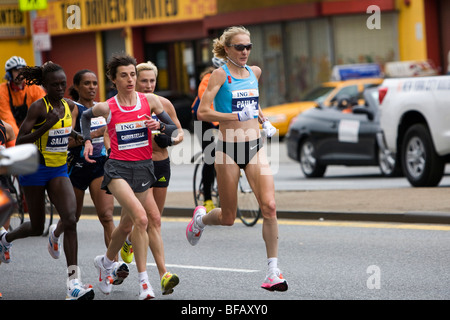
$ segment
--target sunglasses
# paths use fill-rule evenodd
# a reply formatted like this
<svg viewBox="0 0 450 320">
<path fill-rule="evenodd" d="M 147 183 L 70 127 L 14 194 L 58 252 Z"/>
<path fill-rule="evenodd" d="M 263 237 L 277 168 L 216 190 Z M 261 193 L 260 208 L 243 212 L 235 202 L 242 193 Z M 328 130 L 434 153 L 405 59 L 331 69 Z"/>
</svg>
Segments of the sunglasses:
<svg viewBox="0 0 450 320">
<path fill-rule="evenodd" d="M 244 51 L 244 49 L 247 49 L 248 51 L 252 49 L 252 43 L 251 43 L 247 45 L 239 44 L 233 44 L 229 45 L 229 47 L 233 47 L 238 51 Z"/>
</svg>

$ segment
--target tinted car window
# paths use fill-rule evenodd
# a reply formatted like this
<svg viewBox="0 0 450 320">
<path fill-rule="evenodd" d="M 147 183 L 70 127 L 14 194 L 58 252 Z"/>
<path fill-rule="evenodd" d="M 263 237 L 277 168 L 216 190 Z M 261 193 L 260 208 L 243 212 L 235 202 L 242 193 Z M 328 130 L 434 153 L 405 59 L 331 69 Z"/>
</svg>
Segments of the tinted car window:
<svg viewBox="0 0 450 320">
<path fill-rule="evenodd" d="M 320 103 L 322 103 L 327 97 L 330 92 L 335 89 L 335 87 L 329 86 L 325 87 L 318 87 L 309 92 L 302 100 L 305 101 L 314 101 Z"/>
<path fill-rule="evenodd" d="M 358 97 L 359 91 L 358 92 L 358 87 L 355 85 L 351 85 L 353 86 L 349 86 L 345 87 L 338 92 L 336 96 L 337 100 L 338 99 L 345 97 L 353 98 Z"/>
</svg>

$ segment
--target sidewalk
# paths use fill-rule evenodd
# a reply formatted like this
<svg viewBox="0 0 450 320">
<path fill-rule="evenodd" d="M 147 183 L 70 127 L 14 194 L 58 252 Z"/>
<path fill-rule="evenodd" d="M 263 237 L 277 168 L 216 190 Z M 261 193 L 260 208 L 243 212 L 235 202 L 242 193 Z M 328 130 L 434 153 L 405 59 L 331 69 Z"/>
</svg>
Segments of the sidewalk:
<svg viewBox="0 0 450 320">
<path fill-rule="evenodd" d="M 446 224 L 450 223 L 450 188 L 441 187 L 431 188 L 416 188 L 389 189 L 347 190 L 313 191 L 276 191 L 277 212 L 280 219 L 313 219 L 363 221 L 372 221 L 416 223 L 441 223 Z M 163 216 L 172 216 L 191 217 L 194 207 L 192 192 L 168 192 Z M 85 198 L 83 214 L 97 214 L 88 193 Z M 117 204 L 115 214 L 120 215 L 120 208 Z"/>
</svg>

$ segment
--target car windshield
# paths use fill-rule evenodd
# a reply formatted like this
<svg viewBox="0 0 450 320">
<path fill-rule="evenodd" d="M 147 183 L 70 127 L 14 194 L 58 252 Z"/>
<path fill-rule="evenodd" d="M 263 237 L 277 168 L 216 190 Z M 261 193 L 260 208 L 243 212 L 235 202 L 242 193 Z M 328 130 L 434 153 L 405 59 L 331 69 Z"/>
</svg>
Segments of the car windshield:
<svg viewBox="0 0 450 320">
<path fill-rule="evenodd" d="M 327 97 L 330 92 L 335 89 L 335 87 L 329 86 L 322 86 L 314 89 L 307 94 L 302 100 L 305 101 L 314 101 L 318 103 L 322 103 Z"/>
</svg>

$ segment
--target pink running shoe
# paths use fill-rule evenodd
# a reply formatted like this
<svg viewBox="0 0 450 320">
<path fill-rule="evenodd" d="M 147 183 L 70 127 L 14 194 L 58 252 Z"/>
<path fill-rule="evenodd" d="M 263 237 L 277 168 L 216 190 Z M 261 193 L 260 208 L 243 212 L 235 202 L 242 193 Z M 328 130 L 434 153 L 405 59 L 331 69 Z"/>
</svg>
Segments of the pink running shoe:
<svg viewBox="0 0 450 320">
<path fill-rule="evenodd" d="M 288 290 L 288 286 L 287 282 L 283 277 L 279 269 L 275 269 L 271 274 L 267 275 L 265 280 L 262 285 L 261 288 L 265 289 L 269 291 L 286 291 Z"/>
<path fill-rule="evenodd" d="M 201 206 L 197 206 L 194 211 L 193 217 L 189 223 L 186 229 L 186 236 L 189 243 L 193 246 L 195 246 L 198 242 L 204 230 L 204 228 L 200 228 L 197 224 L 196 222 L 198 217 L 206 214 L 206 210 L 205 207 Z"/>
</svg>

